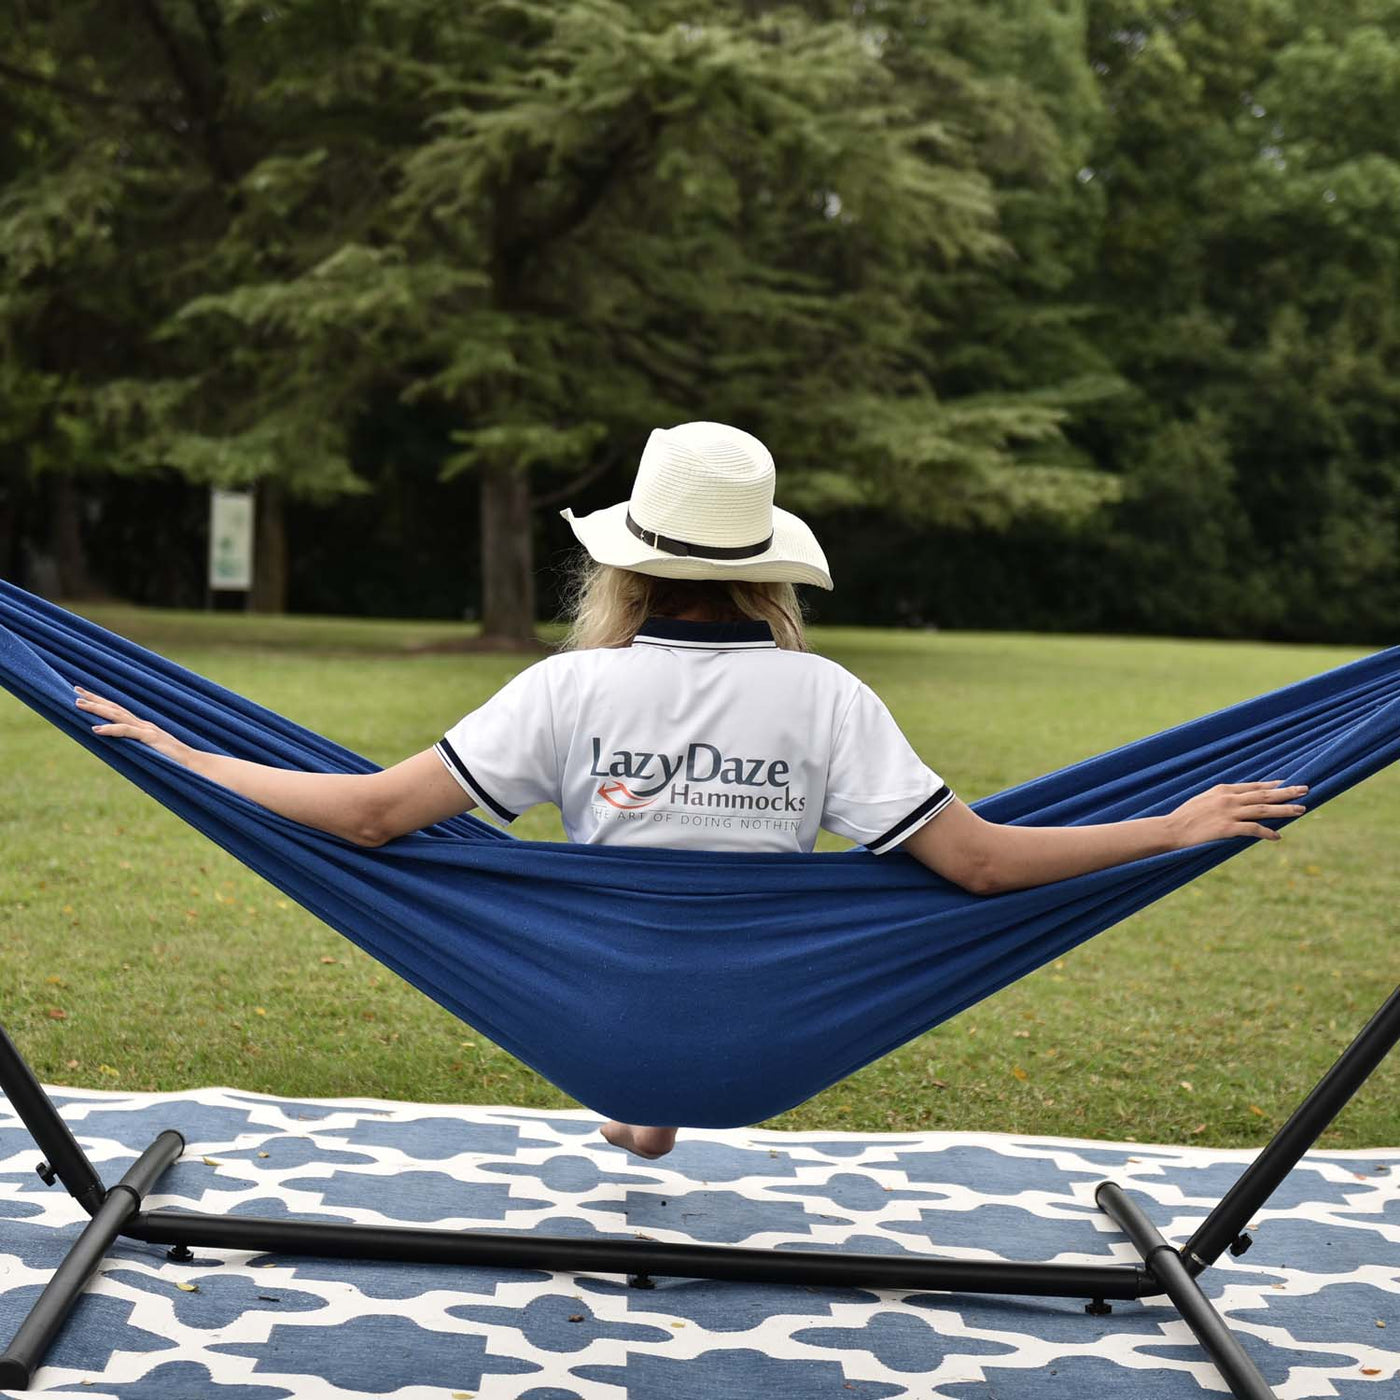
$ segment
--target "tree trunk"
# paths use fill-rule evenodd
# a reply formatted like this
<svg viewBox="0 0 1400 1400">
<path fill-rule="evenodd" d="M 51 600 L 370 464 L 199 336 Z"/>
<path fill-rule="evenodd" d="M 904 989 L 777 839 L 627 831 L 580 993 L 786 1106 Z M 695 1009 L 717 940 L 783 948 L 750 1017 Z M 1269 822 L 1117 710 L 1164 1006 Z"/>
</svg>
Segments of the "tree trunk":
<svg viewBox="0 0 1400 1400">
<path fill-rule="evenodd" d="M 52 480 L 50 535 L 50 549 L 56 565 L 59 596 L 65 599 L 79 600 L 96 598 L 101 592 L 90 568 L 82 526 L 83 500 L 72 477 L 57 473 Z"/>
<path fill-rule="evenodd" d="M 528 473 L 500 467 L 482 467 L 480 474 L 483 640 L 514 648 L 534 643 L 535 590 L 533 564 L 532 512 Z"/>
<path fill-rule="evenodd" d="M 288 598 L 288 554 L 285 513 L 285 493 L 281 483 L 266 479 L 256 487 L 255 510 L 253 584 L 249 600 L 250 611 L 260 613 L 286 613 Z"/>
</svg>

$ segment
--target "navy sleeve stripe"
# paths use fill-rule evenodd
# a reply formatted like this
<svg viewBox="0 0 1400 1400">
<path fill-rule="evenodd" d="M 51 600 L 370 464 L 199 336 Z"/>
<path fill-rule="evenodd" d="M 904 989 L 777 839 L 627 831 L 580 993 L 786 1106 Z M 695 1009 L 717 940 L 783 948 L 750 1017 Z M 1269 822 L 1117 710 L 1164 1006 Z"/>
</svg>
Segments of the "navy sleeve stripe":
<svg viewBox="0 0 1400 1400">
<path fill-rule="evenodd" d="M 878 838 L 867 843 L 867 849 L 876 854 L 884 853 L 940 812 L 954 799 L 954 792 L 945 784 L 917 806 L 907 815 Z"/>
<path fill-rule="evenodd" d="M 443 738 L 436 746 L 439 753 L 449 761 L 455 774 L 471 796 L 500 819 L 508 823 L 513 822 L 518 814 L 511 811 L 495 800 L 484 790 L 461 760 L 447 739 Z"/>
</svg>

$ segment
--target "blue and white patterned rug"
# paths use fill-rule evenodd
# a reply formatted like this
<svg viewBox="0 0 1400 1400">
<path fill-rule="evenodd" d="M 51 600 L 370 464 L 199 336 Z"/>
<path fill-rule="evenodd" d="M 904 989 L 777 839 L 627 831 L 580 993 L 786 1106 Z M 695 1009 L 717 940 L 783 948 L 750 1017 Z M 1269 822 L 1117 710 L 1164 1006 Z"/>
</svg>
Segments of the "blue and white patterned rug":
<svg viewBox="0 0 1400 1400">
<path fill-rule="evenodd" d="M 777 1400 L 1185 1400 L 1226 1390 L 1164 1299 L 1115 1304 L 1111 1317 L 1087 1317 L 1080 1302 L 665 1280 L 642 1292 L 614 1276 L 354 1263 L 203 1251 L 186 1267 L 167 1263 L 160 1248 L 122 1242 L 107 1261 L 37 1376 L 34 1391 L 78 1400 L 346 1400 L 394 1395 L 399 1400 L 724 1400 L 761 1395 Z M 669 1159 L 647 1164 L 604 1144 L 592 1114 L 397 1104 L 373 1100 L 297 1102 L 214 1088 L 171 1095 L 54 1091 L 66 1119 L 109 1183 L 163 1127 L 178 1127 L 189 1147 L 149 1203 L 255 1215 L 814 1249 L 1076 1262 L 1133 1261 L 1132 1251 L 1092 1203 L 1095 1183 L 1110 1176 L 1134 1191 L 1169 1240 L 1179 1244 L 1236 1177 L 1250 1153 L 967 1134 L 874 1135 L 690 1132 Z M 1257 1217 L 1254 1249 L 1211 1270 L 1203 1281 L 1282 1400 L 1400 1394 L 1400 1149 L 1312 1155 Z M 0 1343 L 7 1340 L 85 1218 L 60 1187 L 45 1188 L 33 1172 L 38 1151 L 0 1098 Z"/>
</svg>

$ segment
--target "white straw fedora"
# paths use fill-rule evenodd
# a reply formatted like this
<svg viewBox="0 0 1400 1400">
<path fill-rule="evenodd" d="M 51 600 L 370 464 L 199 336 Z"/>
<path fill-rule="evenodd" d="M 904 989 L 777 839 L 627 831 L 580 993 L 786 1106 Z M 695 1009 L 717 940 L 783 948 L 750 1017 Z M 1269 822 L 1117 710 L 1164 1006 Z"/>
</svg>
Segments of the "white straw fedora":
<svg viewBox="0 0 1400 1400">
<path fill-rule="evenodd" d="M 694 422 L 652 431 L 643 452 L 630 500 L 577 519 L 568 508 L 561 513 L 591 557 L 601 563 L 662 577 L 804 583 L 830 590 L 833 586 L 825 556 L 810 528 L 798 517 L 773 505 L 775 470 L 771 454 L 755 436 L 719 423 Z"/>
</svg>

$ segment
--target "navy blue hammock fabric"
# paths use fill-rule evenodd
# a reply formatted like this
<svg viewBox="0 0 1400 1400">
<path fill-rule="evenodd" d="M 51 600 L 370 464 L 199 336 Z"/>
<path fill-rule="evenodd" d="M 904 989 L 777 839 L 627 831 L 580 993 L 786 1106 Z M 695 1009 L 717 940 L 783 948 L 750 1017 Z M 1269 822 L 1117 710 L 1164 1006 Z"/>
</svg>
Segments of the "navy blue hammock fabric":
<svg viewBox="0 0 1400 1400">
<path fill-rule="evenodd" d="M 132 742 L 98 738 L 73 702 L 76 682 L 116 700 L 196 746 L 294 769 L 363 774 L 376 766 L 341 747 L 85 620 L 0 581 L 0 685 L 367 952 L 591 1109 L 628 1121 L 718 1128 L 753 1123 L 789 1108 L 1137 911 L 1253 843 L 1236 840 L 1160 856 L 1023 892 L 976 898 L 938 879 L 909 857 L 851 852 L 789 856 L 625 849 L 521 841 L 466 815 L 368 851 L 278 816 Z M 1400 756 L 1400 647 L 1248 701 L 1023 784 L 974 805 L 989 821 L 1051 825 L 1110 821 L 1159 814 L 1214 783 L 1276 778 L 1309 784 L 1312 809 Z"/>
</svg>

